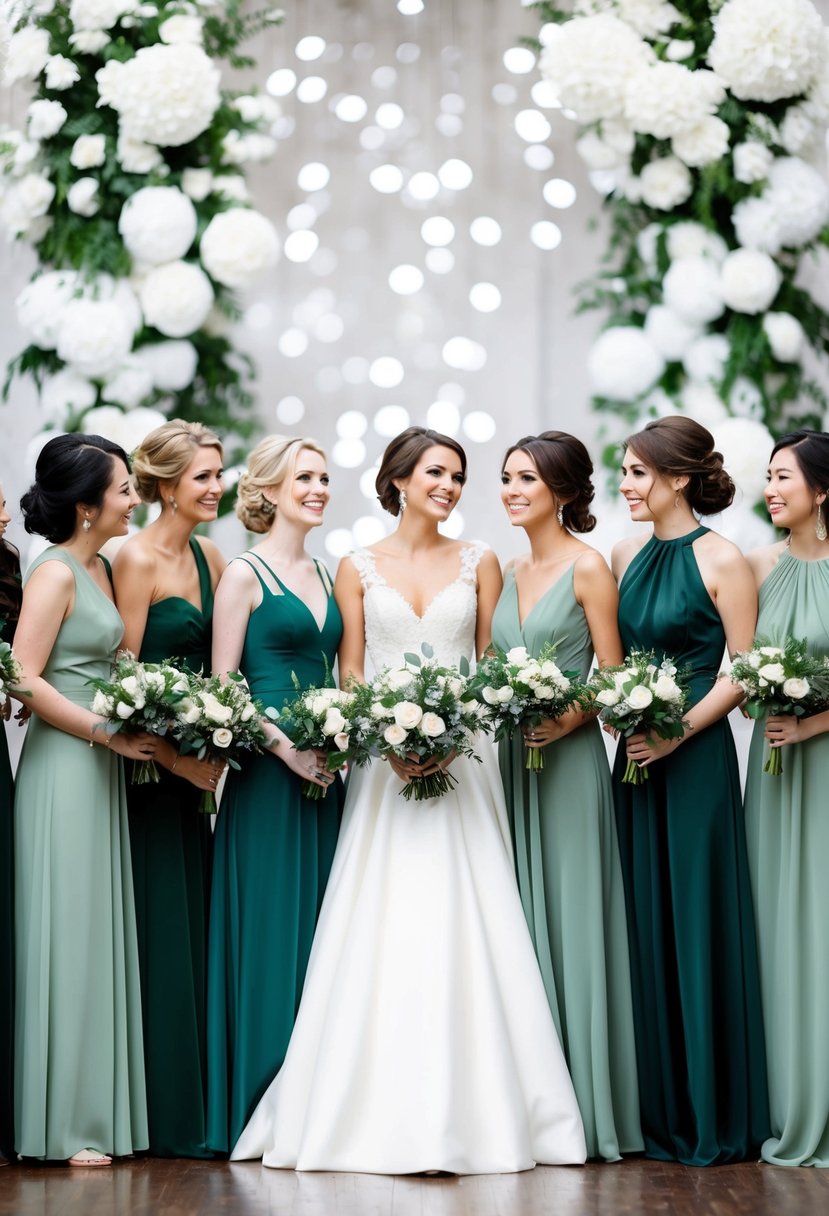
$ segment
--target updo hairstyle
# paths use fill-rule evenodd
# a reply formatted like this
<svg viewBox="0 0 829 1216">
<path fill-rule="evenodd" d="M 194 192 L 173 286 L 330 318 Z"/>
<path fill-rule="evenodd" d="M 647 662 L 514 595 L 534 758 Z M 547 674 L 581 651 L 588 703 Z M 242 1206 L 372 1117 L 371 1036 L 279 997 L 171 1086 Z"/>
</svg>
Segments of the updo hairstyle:
<svg viewBox="0 0 829 1216">
<path fill-rule="evenodd" d="M 781 449 L 790 448 L 794 451 L 797 463 L 809 488 L 815 493 L 829 493 L 829 434 L 808 429 L 801 429 L 782 436 L 775 444 L 771 454 L 772 459 Z"/>
<path fill-rule="evenodd" d="M 72 433 L 57 436 L 45 444 L 37 459 L 34 483 L 20 500 L 26 532 L 42 535 L 52 543 L 62 543 L 70 539 L 77 527 L 76 506 L 83 505 L 99 510 L 112 479 L 114 460 L 119 459 L 129 468 L 127 453 L 118 445 L 98 435 Z"/>
<path fill-rule="evenodd" d="M 412 426 L 403 431 L 391 441 L 385 450 L 375 483 L 378 500 L 383 508 L 393 516 L 400 515 L 400 492 L 394 484 L 395 479 L 404 480 L 410 476 L 424 452 L 435 445 L 452 449 L 459 456 L 464 480 L 466 475 L 467 460 L 465 451 L 456 440 L 433 430 L 419 426 Z"/>
<path fill-rule="evenodd" d="M 247 530 L 256 533 L 267 533 L 272 526 L 276 510 L 275 504 L 265 497 L 264 490 L 277 488 L 294 472 L 301 450 L 311 450 L 326 459 L 325 450 L 314 440 L 307 437 L 294 437 L 279 435 L 270 435 L 261 441 L 249 454 L 246 471 L 240 477 L 237 488 L 236 514 Z"/>
<path fill-rule="evenodd" d="M 589 532 L 596 526 L 596 519 L 588 509 L 594 497 L 594 488 L 592 483 L 593 465 L 585 445 L 575 436 L 559 431 L 546 431 L 537 436 L 526 436 L 508 449 L 502 463 L 502 472 L 510 456 L 517 451 L 526 452 L 533 460 L 539 476 L 561 506 L 563 524 L 569 530 L 581 533 Z"/>
<path fill-rule="evenodd" d="M 674 415 L 650 421 L 644 429 L 624 440 L 624 446 L 633 449 L 643 462 L 665 478 L 687 476 L 689 481 L 682 492 L 692 510 L 699 515 L 711 515 L 723 511 L 732 503 L 736 487 L 724 467 L 722 454 L 715 450 L 713 437 L 708 430 L 689 417 Z"/>
<path fill-rule="evenodd" d="M 133 454 L 133 476 L 137 492 L 144 503 L 161 502 L 160 482 L 168 482 L 175 486 L 190 465 L 198 449 L 205 447 L 215 447 L 223 460 L 223 450 L 221 441 L 213 432 L 200 423 L 174 419 L 163 424 L 149 433 Z"/>
</svg>

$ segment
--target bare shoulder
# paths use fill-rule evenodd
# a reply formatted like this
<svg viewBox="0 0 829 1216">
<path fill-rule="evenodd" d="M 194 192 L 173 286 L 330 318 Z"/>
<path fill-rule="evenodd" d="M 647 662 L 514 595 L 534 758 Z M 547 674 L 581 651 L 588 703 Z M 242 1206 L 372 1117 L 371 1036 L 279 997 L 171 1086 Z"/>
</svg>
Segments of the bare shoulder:
<svg viewBox="0 0 829 1216">
<path fill-rule="evenodd" d="M 763 546 L 751 551 L 747 556 L 747 560 L 754 576 L 758 589 L 774 568 L 786 550 L 786 541 L 781 541 L 767 546 Z"/>
<path fill-rule="evenodd" d="M 642 534 L 625 538 L 614 545 L 611 555 L 611 570 L 618 583 L 630 563 L 651 537 L 651 533 Z"/>
<path fill-rule="evenodd" d="M 574 560 L 574 572 L 577 576 L 591 578 L 600 577 L 611 572 L 609 566 L 603 555 L 597 549 L 584 543 L 582 550 Z"/>
<path fill-rule="evenodd" d="M 121 573 L 138 574 L 142 576 L 150 576 L 155 572 L 157 561 L 154 549 L 143 534 L 137 534 L 126 540 L 120 547 L 113 560 L 113 569 L 116 574 Z"/>
<path fill-rule="evenodd" d="M 71 593 L 75 584 L 75 577 L 72 568 L 65 562 L 57 557 L 45 557 L 26 577 L 26 588 L 37 588 L 42 594 L 50 591 L 54 594 Z"/>
<path fill-rule="evenodd" d="M 725 573 L 747 565 L 747 560 L 740 547 L 715 531 L 709 531 L 692 542 L 695 553 L 704 559 L 711 569 Z"/>
<path fill-rule="evenodd" d="M 196 535 L 194 538 L 208 562 L 209 567 L 212 573 L 217 577 L 221 575 L 227 565 L 226 560 L 222 552 L 211 538 Z"/>
<path fill-rule="evenodd" d="M 224 566 L 220 582 L 221 588 L 224 594 L 235 589 L 252 588 L 258 586 L 258 581 L 251 565 L 244 557 L 244 555 L 240 555 Z"/>
</svg>

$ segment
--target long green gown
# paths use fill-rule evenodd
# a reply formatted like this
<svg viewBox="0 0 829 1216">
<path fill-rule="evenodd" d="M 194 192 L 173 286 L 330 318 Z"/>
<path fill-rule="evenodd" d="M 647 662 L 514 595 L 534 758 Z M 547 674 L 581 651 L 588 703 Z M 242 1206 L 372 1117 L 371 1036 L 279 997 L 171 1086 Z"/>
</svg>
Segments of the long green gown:
<svg viewBox="0 0 829 1216">
<path fill-rule="evenodd" d="M 526 749 L 519 733 L 500 744 L 500 761 L 515 853 L 519 889 L 549 1001 L 573 1083 L 584 1124 L 588 1156 L 616 1160 L 623 1152 L 642 1151 L 624 896 L 614 818 L 610 774 L 598 724 L 594 720 L 544 749 L 544 769 L 536 775 L 526 771 Z M 546 641 L 558 640 L 557 663 L 585 679 L 592 663 L 593 647 L 585 615 L 574 594 L 572 568 L 546 591 L 521 625 L 515 575 L 510 569 L 493 617 L 493 640 L 505 650 L 523 645 L 536 657 Z"/>
<path fill-rule="evenodd" d="M 46 723 L 35 714 L 30 719 L 17 776 L 15 806 L 16 946 L 15 1097 L 16 1148 L 23 1156 L 61 1160 L 86 1147 L 124 1156 L 148 1147 L 139 974 L 125 788 L 121 757 L 102 745 L 93 746 Z M 74 608 L 62 624 L 42 676 L 66 698 L 88 708 L 92 698 L 89 678 L 107 678 L 124 626 L 112 602 L 70 552 L 54 546 L 35 558 L 28 575 L 45 561 L 62 561 L 75 578 Z"/>
<path fill-rule="evenodd" d="M 640 786 L 621 783 L 626 763 L 625 742 L 621 739 L 613 772 L 618 834 L 627 905 L 642 1120 L 647 1156 L 698 1166 L 755 1158 L 768 1132 L 766 1065 L 754 924 L 736 753 L 729 723 L 723 718 L 685 741 L 676 751 L 648 766 L 649 779 Z M 722 622 L 701 578 L 692 545 L 707 529 L 702 527 L 673 540 L 650 539 L 631 562 L 620 584 L 619 626 L 624 648 L 652 649 L 690 667 L 690 708 L 710 690 L 719 670 L 726 645 Z"/>
<path fill-rule="evenodd" d="M 782 749 L 782 776 L 763 774 L 767 744 L 763 737 L 764 721 L 757 721 L 751 741 L 746 792 L 746 828 L 756 916 L 767 1049 L 772 1136 L 762 1147 L 762 1159 L 777 1165 L 829 1167 L 829 946 L 829 886 L 826 870 L 829 853 L 829 816 L 826 797 L 829 780 L 829 732 Z M 757 636 L 780 644 L 788 637 L 805 638 L 813 655 L 829 655 L 829 560 L 803 561 L 785 551 L 761 587 Z"/>
<path fill-rule="evenodd" d="M 205 1141 L 206 1087 L 206 998 L 207 938 L 212 852 L 211 818 L 199 812 L 200 789 L 159 767 L 159 784 L 127 785 L 130 833 L 142 993 L 150 1153 L 159 1156 L 210 1157 Z M 171 657 L 193 672 L 210 671 L 213 597 L 209 567 L 200 545 L 193 539 L 190 544 L 199 573 L 200 609 L 181 597 L 169 597 L 150 605 L 140 655 L 143 661 L 158 662 Z"/>
<path fill-rule="evenodd" d="M 14 805 L 14 786 L 4 723 L 0 719 L 0 1153 L 10 1159 L 14 1150 L 13 1090 L 14 1056 L 14 837 L 13 827 Z M 2 640 L 12 644 L 17 620 L 17 607 L 14 612 L 6 611 L 5 622 L 0 631 Z M 19 597 L 19 566 L 16 566 L 16 576 L 12 570 L 5 576 L 14 580 L 16 593 L 14 599 Z"/>
<path fill-rule="evenodd" d="M 283 1061 L 298 1008 L 314 932 L 337 841 L 342 799 L 341 783 L 337 779 L 323 799 L 314 801 L 301 796 L 301 780 L 273 755 L 263 754 L 245 761 L 240 772 L 230 772 L 217 819 L 210 928 L 208 1007 L 208 1144 L 216 1151 L 229 1152 Z M 262 601 L 250 616 L 240 667 L 256 697 L 267 707 L 281 708 L 296 695 L 291 678 L 294 672 L 303 687 L 323 685 L 334 662 L 342 631 L 341 616 L 323 574 L 319 575 L 329 594 L 325 619 L 321 630 L 306 604 L 281 583 L 260 558 L 244 555 L 262 585 Z M 279 590 L 272 591 L 262 573 L 267 572 Z"/>
</svg>

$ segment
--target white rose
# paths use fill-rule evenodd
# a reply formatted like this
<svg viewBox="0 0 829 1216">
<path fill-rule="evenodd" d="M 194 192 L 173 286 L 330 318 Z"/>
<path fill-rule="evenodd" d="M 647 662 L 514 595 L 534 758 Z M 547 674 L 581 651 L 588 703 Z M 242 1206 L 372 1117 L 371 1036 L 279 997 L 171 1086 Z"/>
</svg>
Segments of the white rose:
<svg viewBox="0 0 829 1216">
<path fill-rule="evenodd" d="M 708 52 L 708 62 L 738 99 L 772 102 L 805 93 L 822 66 L 823 28 L 820 16 L 810 0 L 728 0 L 713 18 L 715 36 Z"/>
<path fill-rule="evenodd" d="M 674 5 L 663 0 L 616 0 L 616 7 L 621 18 L 630 25 L 644 38 L 657 39 L 681 21 L 682 17 Z"/>
<path fill-rule="evenodd" d="M 312 714 L 316 717 L 321 717 L 325 715 L 330 707 L 330 703 L 328 699 L 320 694 L 306 698 L 306 704 Z"/>
<path fill-rule="evenodd" d="M 240 718 L 241 722 L 245 723 L 251 720 L 256 714 L 256 705 L 252 702 L 248 702 L 241 711 Z"/>
<path fill-rule="evenodd" d="M 687 373 L 692 379 L 703 382 L 709 381 L 718 382 L 722 380 L 730 353 L 730 344 L 725 334 L 707 334 L 696 339 L 686 350 L 683 357 L 683 364 Z"/>
<path fill-rule="evenodd" d="M 115 372 L 107 377 L 101 392 L 102 401 L 117 403 L 130 410 L 136 407 L 151 394 L 153 387 L 152 377 L 146 367 L 138 360 L 130 356 Z"/>
<path fill-rule="evenodd" d="M 43 382 L 40 394 L 40 404 L 48 421 L 61 428 L 65 425 L 70 416 L 90 408 L 97 400 L 97 389 L 90 381 L 69 368 L 64 368 Z"/>
<path fill-rule="evenodd" d="M 104 134 L 80 135 L 74 142 L 70 156 L 70 163 L 76 168 L 83 170 L 100 166 L 104 164 L 106 159 L 106 138 Z"/>
<path fill-rule="evenodd" d="M 766 663 L 758 668 L 758 676 L 771 684 L 779 684 L 785 680 L 785 671 L 782 663 Z"/>
<path fill-rule="evenodd" d="M 531 659 L 530 662 L 516 673 L 515 681 L 532 687 L 540 681 L 540 670 L 537 664 Z"/>
<path fill-rule="evenodd" d="M 651 305 L 645 318 L 644 331 L 659 353 L 668 361 L 680 360 L 691 343 L 700 333 L 699 326 L 685 319 L 667 305 Z"/>
<path fill-rule="evenodd" d="M 757 249 L 770 254 L 779 253 L 782 243 L 781 218 L 773 199 L 766 194 L 762 196 L 752 197 L 741 200 L 735 207 L 732 213 L 732 220 L 738 241 L 743 248 Z"/>
<path fill-rule="evenodd" d="M 198 723 L 201 717 L 201 708 L 196 702 L 192 702 L 183 709 L 184 703 L 180 705 L 178 711 L 178 715 L 185 724 L 192 725 Z"/>
<path fill-rule="evenodd" d="M 74 182 L 67 194 L 67 204 L 70 210 L 83 217 L 88 218 L 96 214 L 100 208 L 99 189 L 99 182 L 93 177 L 83 177 Z"/>
<path fill-rule="evenodd" d="M 77 53 L 94 55 L 104 48 L 112 40 L 107 32 L 97 29 L 81 30 L 69 36 L 69 43 Z"/>
<path fill-rule="evenodd" d="M 424 714 L 420 723 L 420 729 L 421 733 L 430 738 L 435 738 L 443 734 L 446 729 L 446 725 L 443 719 L 435 713 L 428 712 Z"/>
<path fill-rule="evenodd" d="M 807 154 L 811 152 L 821 132 L 804 104 L 789 107 L 780 125 L 780 133 L 781 143 L 785 151 L 792 155 Z"/>
<path fill-rule="evenodd" d="M 706 115 L 694 126 L 673 137 L 671 146 L 673 152 L 682 162 L 691 167 L 701 167 L 719 160 L 728 152 L 730 140 L 730 128 L 724 121 L 714 115 Z"/>
<path fill-rule="evenodd" d="M 384 730 L 383 734 L 384 740 L 394 748 L 402 744 L 408 736 L 408 732 L 400 725 L 393 723 Z"/>
<path fill-rule="evenodd" d="M 709 430 L 727 418 L 727 411 L 720 395 L 710 383 L 690 380 L 683 386 L 680 396 L 682 411 Z M 687 368 L 687 357 L 684 364 Z M 720 375 L 714 379 L 722 379 Z"/>
<path fill-rule="evenodd" d="M 550 684 L 539 684 L 535 689 L 535 697 L 539 700 L 552 700 L 556 695 L 557 691 L 556 687 Z"/>
<path fill-rule="evenodd" d="M 513 691 L 510 685 L 505 685 L 497 690 L 497 703 L 502 704 L 506 704 L 513 699 Z"/>
<path fill-rule="evenodd" d="M 220 748 L 225 748 L 229 747 L 233 740 L 233 733 L 230 729 L 221 727 L 216 729 L 212 732 L 212 741 L 214 745 Z"/>
<path fill-rule="evenodd" d="M 142 307 L 147 324 L 154 327 L 166 336 L 180 338 L 188 335 L 199 329 L 206 319 L 213 304 L 214 294 L 209 280 L 200 267 L 181 261 L 175 261 L 166 265 L 155 268 L 142 283 L 139 292 Z"/>
<path fill-rule="evenodd" d="M 647 686 L 640 684 L 634 686 L 626 696 L 627 703 L 633 710 L 641 710 L 646 708 L 653 702 L 653 694 Z"/>
<path fill-rule="evenodd" d="M 487 704 L 492 705 L 498 704 L 500 700 L 499 693 L 501 691 L 490 686 L 485 686 L 482 691 L 482 695 L 483 699 Z"/>
<path fill-rule="evenodd" d="M 226 286 L 238 288 L 247 286 L 276 263 L 279 252 L 279 243 L 276 231 L 270 221 L 256 211 L 234 208 L 218 214 L 211 220 L 200 240 L 200 254 L 203 265 L 214 280 Z"/>
<path fill-rule="evenodd" d="M 200 17 L 182 14 L 176 14 L 163 21 L 158 28 L 159 36 L 162 42 L 172 45 L 184 43 L 196 44 L 200 45 L 203 40 L 203 24 Z"/>
<path fill-rule="evenodd" d="M 782 362 L 794 362 L 800 359 L 805 343 L 805 335 L 801 323 L 791 314 L 780 312 L 771 312 L 766 314 L 763 320 L 763 327 L 774 357 Z"/>
<path fill-rule="evenodd" d="M 423 716 L 423 712 L 418 705 L 412 702 L 403 701 L 394 706 L 393 715 L 396 723 L 408 731 L 418 726 Z"/>
<path fill-rule="evenodd" d="M 44 216 L 49 209 L 55 196 L 55 186 L 47 177 L 38 173 L 28 173 L 18 181 L 9 193 L 14 195 L 16 201 L 28 218 L 32 219 Z"/>
<path fill-rule="evenodd" d="M 379 702 L 373 702 L 370 707 L 370 715 L 375 720 L 379 720 L 387 716 L 388 716 L 388 710 Z"/>
<path fill-rule="evenodd" d="M 806 696 L 809 692 L 811 687 L 808 679 L 792 677 L 784 681 L 782 688 L 785 695 L 793 699 L 798 700 Z"/>
<path fill-rule="evenodd" d="M 770 657 L 782 657 L 784 653 L 783 649 L 778 646 L 763 646 L 759 648 L 759 654 Z"/>
<path fill-rule="evenodd" d="M 145 671 L 144 676 L 144 683 L 146 688 L 157 693 L 163 693 L 165 686 L 165 677 L 159 672 Z"/>
<path fill-rule="evenodd" d="M 741 248 L 733 251 L 727 256 L 722 266 L 720 276 L 720 289 L 726 305 L 736 311 L 753 315 L 766 311 L 776 296 L 782 281 L 781 272 L 771 257 L 761 251 Z"/>
<path fill-rule="evenodd" d="M 588 355 L 588 371 L 593 391 L 600 396 L 625 402 L 634 401 L 649 389 L 664 371 L 664 360 L 642 329 L 632 326 L 613 326 L 602 333 L 594 343 Z"/>
<path fill-rule="evenodd" d="M 802 159 L 790 156 L 776 159 L 769 173 L 769 182 L 765 196 L 772 207 L 777 217 L 781 245 L 790 248 L 796 248 L 817 238 L 829 219 L 829 192 L 824 173 Z"/>
<path fill-rule="evenodd" d="M 450 693 L 457 698 L 461 696 L 465 688 L 465 681 L 456 677 L 450 677 L 447 682 Z"/>
<path fill-rule="evenodd" d="M 212 184 L 212 192 L 227 201 L 242 203 L 248 202 L 250 198 L 250 191 L 244 178 L 238 174 L 221 174 L 214 178 Z"/>
<path fill-rule="evenodd" d="M 689 199 L 693 189 L 693 180 L 690 172 L 686 165 L 676 157 L 668 156 L 651 161 L 643 169 L 639 178 L 642 200 L 647 206 L 657 210 L 670 211 Z"/>
<path fill-rule="evenodd" d="M 672 39 L 667 45 L 665 51 L 666 58 L 673 62 L 679 62 L 688 59 L 694 54 L 695 48 L 695 43 L 691 40 Z"/>
<path fill-rule="evenodd" d="M 526 663 L 529 657 L 526 647 L 519 646 L 511 648 L 506 654 L 506 659 L 509 664 L 521 665 Z"/>
<path fill-rule="evenodd" d="M 596 695 L 596 702 L 605 707 L 611 707 L 617 704 L 621 699 L 621 694 L 619 690 L 608 688 L 599 691 Z"/>
<path fill-rule="evenodd" d="M 220 70 L 199 46 L 188 44 L 171 46 L 158 44 L 140 48 L 134 57 L 123 63 L 111 59 L 96 74 L 101 104 L 111 105 L 119 113 L 124 133 L 132 139 L 163 146 L 179 146 L 191 142 L 206 130 L 221 102 L 219 86 Z"/>
<path fill-rule="evenodd" d="M 348 749 L 350 742 L 350 736 L 347 731 L 343 731 L 334 736 L 334 744 L 339 751 L 345 751 Z"/>
<path fill-rule="evenodd" d="M 143 141 L 130 138 L 120 130 L 116 148 L 116 157 L 125 173 L 146 174 L 159 167 L 162 163 L 162 156 L 156 147 Z"/>
<path fill-rule="evenodd" d="M 675 702 L 681 699 L 682 694 L 680 688 L 672 678 L 666 674 L 661 674 L 656 680 L 653 685 L 653 694 L 657 699 L 670 702 Z"/>
<path fill-rule="evenodd" d="M 73 299 L 66 306 L 57 331 L 56 349 L 59 357 L 81 374 L 93 379 L 111 373 L 125 359 L 132 346 L 133 330 L 123 311 L 112 306 L 112 301 L 80 299 Z"/>
<path fill-rule="evenodd" d="M 118 717 L 125 720 L 132 716 L 136 710 L 136 706 L 124 702 L 120 702 L 115 706 L 115 711 Z"/>
<path fill-rule="evenodd" d="M 18 323 L 32 335 L 37 345 L 45 349 L 54 349 L 57 341 L 57 334 L 65 309 L 75 292 L 78 278 L 77 272 L 70 270 L 48 271 L 34 278 L 20 293 L 15 301 Z"/>
<path fill-rule="evenodd" d="M 101 690 L 96 690 L 91 706 L 91 711 L 104 717 L 110 717 L 113 709 L 113 699 Z"/>
<path fill-rule="evenodd" d="M 750 653 L 748 656 L 748 663 L 755 670 L 759 668 L 762 662 L 760 655 L 756 653 Z"/>
<path fill-rule="evenodd" d="M 21 80 L 34 80 L 42 71 L 50 57 L 49 50 L 49 32 L 33 25 L 28 25 L 12 35 L 8 45 L 3 79 L 6 86 Z"/>
<path fill-rule="evenodd" d="M 683 258 L 706 258 L 720 264 L 728 252 L 728 246 L 722 237 L 717 233 L 695 221 L 683 220 L 669 225 L 665 228 L 666 236 L 666 247 L 669 258 L 673 261 Z"/>
<path fill-rule="evenodd" d="M 50 57 L 47 62 L 45 73 L 45 81 L 48 89 L 56 91 L 62 91 L 70 87 L 80 79 L 80 73 L 73 61 L 62 55 L 58 54 Z"/>
<path fill-rule="evenodd" d="M 407 669 L 396 669 L 389 672 L 386 678 L 386 682 L 390 691 L 399 691 L 408 686 L 412 681 L 413 677 L 413 673 Z"/>
<path fill-rule="evenodd" d="M 327 737 L 332 737 L 342 732 L 346 727 L 347 723 L 341 711 L 335 707 L 330 707 L 321 728 L 323 734 Z"/>
<path fill-rule="evenodd" d="M 122 16 L 135 8 L 134 0 L 71 0 L 70 9 L 70 18 L 76 30 L 109 30 L 119 21 Z"/>
<path fill-rule="evenodd" d="M 774 159 L 772 151 L 764 144 L 756 140 L 748 140 L 734 147 L 733 154 L 733 169 L 736 180 L 744 184 L 752 184 L 766 179 Z"/>
<path fill-rule="evenodd" d="M 155 387 L 165 392 L 175 392 L 180 391 L 192 384 L 198 365 L 198 353 L 191 342 L 182 339 L 144 345 L 135 350 L 135 358 L 146 366 Z"/>
<path fill-rule="evenodd" d="M 190 198 L 197 202 L 203 201 L 210 194 L 213 184 L 213 175 L 211 169 L 201 168 L 187 168 L 182 172 L 181 188 Z"/>
<path fill-rule="evenodd" d="M 200 699 L 204 715 L 208 721 L 218 725 L 222 725 L 230 721 L 232 717 L 232 709 L 222 704 L 214 694 L 207 692 L 200 693 Z"/>
<path fill-rule="evenodd" d="M 196 211 L 190 198 L 175 186 L 149 186 L 138 190 L 127 199 L 122 208 L 118 223 L 119 231 L 129 252 L 136 260 L 153 265 L 168 263 L 184 257 L 195 240 L 197 225 Z"/>
</svg>

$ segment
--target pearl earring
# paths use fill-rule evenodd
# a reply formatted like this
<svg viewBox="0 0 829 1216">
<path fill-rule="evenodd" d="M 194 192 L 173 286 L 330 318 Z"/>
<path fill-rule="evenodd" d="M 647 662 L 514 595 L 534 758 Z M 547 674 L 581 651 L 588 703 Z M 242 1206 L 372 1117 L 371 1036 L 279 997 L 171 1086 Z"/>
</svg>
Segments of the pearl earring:
<svg viewBox="0 0 829 1216">
<path fill-rule="evenodd" d="M 88 517 L 84 518 L 82 526 L 84 532 L 88 532 L 91 528 L 91 523 Z"/>
<path fill-rule="evenodd" d="M 175 514 L 177 510 L 177 504 L 175 498 L 171 495 L 168 500 L 169 505 L 173 514 Z"/>
<path fill-rule="evenodd" d="M 557 522 L 560 527 L 563 527 L 564 520 L 563 509 L 562 505 L 559 503 L 556 513 Z"/>
<path fill-rule="evenodd" d="M 822 509 L 822 504 L 818 504 L 817 515 L 817 519 L 815 529 L 816 538 L 820 541 L 825 541 L 827 537 L 827 529 L 826 524 L 823 518 Z"/>
<path fill-rule="evenodd" d="M 405 511 L 407 504 L 407 495 L 405 489 L 401 489 L 399 492 L 399 507 L 401 515 Z"/>
</svg>

